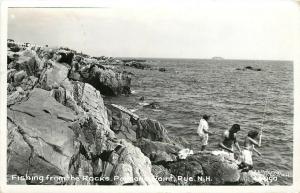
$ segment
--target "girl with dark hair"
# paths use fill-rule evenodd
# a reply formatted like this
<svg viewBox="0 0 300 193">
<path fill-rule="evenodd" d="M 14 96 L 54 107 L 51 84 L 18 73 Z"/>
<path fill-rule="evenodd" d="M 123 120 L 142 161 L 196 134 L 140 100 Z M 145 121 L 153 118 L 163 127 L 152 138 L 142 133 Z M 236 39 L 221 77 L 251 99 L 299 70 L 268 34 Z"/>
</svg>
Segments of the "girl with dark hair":
<svg viewBox="0 0 300 193">
<path fill-rule="evenodd" d="M 237 148 L 240 153 L 241 151 L 241 150 L 239 146 L 238 142 L 236 138 L 237 132 L 240 131 L 240 125 L 236 124 L 234 124 L 230 129 L 225 131 L 222 137 L 222 139 L 219 145 L 222 149 L 222 150 L 226 150 L 226 152 L 228 152 L 232 158 L 234 157 L 233 144 Z"/>
<path fill-rule="evenodd" d="M 252 154 L 253 151 L 257 153 L 260 157 L 261 155 L 261 153 L 254 147 L 256 146 L 260 147 L 261 145 L 261 143 L 262 131 L 259 132 L 255 130 L 251 130 L 253 131 L 249 131 L 244 141 L 244 148 L 242 152 L 241 159 L 240 169 L 241 168 L 243 169 L 242 172 L 251 170 L 253 167 Z M 258 141 L 255 140 L 259 139 L 258 140 Z"/>
</svg>

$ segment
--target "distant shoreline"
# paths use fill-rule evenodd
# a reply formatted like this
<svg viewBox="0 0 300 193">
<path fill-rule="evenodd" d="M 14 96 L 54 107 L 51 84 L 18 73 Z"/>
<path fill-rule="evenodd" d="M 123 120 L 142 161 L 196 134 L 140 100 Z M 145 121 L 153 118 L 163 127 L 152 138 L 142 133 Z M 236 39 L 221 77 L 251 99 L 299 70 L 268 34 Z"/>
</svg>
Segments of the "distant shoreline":
<svg viewBox="0 0 300 193">
<path fill-rule="evenodd" d="M 211 60 L 215 61 L 218 59 L 204 58 L 171 58 L 165 57 L 167 58 L 148 57 L 125 57 L 121 56 L 123 57 L 115 57 L 113 58 L 119 59 L 123 59 L 127 60 L 131 59 L 142 60 L 206 60 L 211 61 Z M 280 60 L 262 59 L 222 59 L 222 61 L 262 61 L 279 62 L 290 62 L 294 63 L 294 61 L 292 60 Z"/>
</svg>

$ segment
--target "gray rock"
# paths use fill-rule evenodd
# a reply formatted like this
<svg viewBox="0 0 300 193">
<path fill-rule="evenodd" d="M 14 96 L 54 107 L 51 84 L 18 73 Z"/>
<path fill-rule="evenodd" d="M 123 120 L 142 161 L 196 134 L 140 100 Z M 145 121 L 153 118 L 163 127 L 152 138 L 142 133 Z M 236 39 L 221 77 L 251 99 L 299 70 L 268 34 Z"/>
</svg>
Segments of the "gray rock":
<svg viewBox="0 0 300 193">
<path fill-rule="evenodd" d="M 100 158 L 101 152 L 110 150 L 110 146 L 113 145 L 108 141 L 109 137 L 107 136 L 105 131 L 102 126 L 97 124 L 97 121 L 93 117 L 89 116 L 84 116 L 72 124 L 70 127 L 73 131 L 75 135 L 76 143 L 75 153 L 71 158 L 69 168 L 69 173 L 77 177 L 90 176 L 99 176 L 103 172 L 101 167 L 98 165 L 102 166 L 102 162 Z M 94 184 L 94 181 L 77 181 L 70 183 L 73 184 L 79 185 L 86 184 Z"/>
<path fill-rule="evenodd" d="M 236 68 L 236 70 L 240 70 L 244 71 L 247 70 L 258 71 L 262 71 L 262 69 L 260 68 L 256 68 L 251 66 L 247 66 L 243 68 Z"/>
<path fill-rule="evenodd" d="M 23 151 L 19 154 L 28 161 L 22 163 L 28 163 L 28 166 L 18 167 L 16 160 L 8 162 L 8 174 L 12 175 L 16 174 L 25 175 L 25 170 L 29 170 L 29 174 L 41 175 L 44 176 L 48 174 L 51 175 L 65 176 L 68 172 L 69 162 L 71 157 L 74 153 L 74 147 L 73 143 L 74 139 L 74 132 L 69 128 L 70 123 L 57 117 L 64 115 L 70 117 L 74 120 L 76 118 L 73 111 L 56 102 L 54 98 L 50 96 L 50 92 L 40 89 L 35 88 L 30 94 L 28 100 L 12 105 L 8 110 L 7 117 L 8 115 L 9 128 L 16 128 L 12 134 L 12 140 L 14 137 L 14 133 L 19 139 L 21 136 L 24 142 L 20 141 L 18 142 L 26 143 L 30 150 Z M 14 149 L 18 149 L 22 150 L 22 146 L 27 147 L 16 142 Z M 12 152 L 7 155 L 9 157 L 15 154 Z M 26 182 L 29 183 L 36 183 L 34 182 Z"/>
<path fill-rule="evenodd" d="M 59 85 L 63 83 L 64 80 L 68 79 L 68 71 L 69 71 L 68 67 L 63 64 L 58 63 L 54 62 L 52 67 L 49 68 L 45 68 L 42 74 L 41 75 L 40 81 L 41 83 L 41 88 L 48 90 L 51 90 L 55 85 Z"/>
<path fill-rule="evenodd" d="M 244 185 L 269 185 L 269 183 L 267 179 L 264 175 L 250 170 L 249 172 L 242 172 L 240 178 L 240 183 Z"/>
<path fill-rule="evenodd" d="M 59 55 L 59 58 L 56 60 L 60 63 L 65 63 L 69 65 L 73 64 L 72 63 L 73 57 L 74 57 L 74 53 L 72 51 L 68 51 L 60 49 L 61 50 L 57 50 L 55 54 Z"/>
<path fill-rule="evenodd" d="M 159 103 L 157 102 L 151 102 L 151 103 L 143 106 L 143 107 L 148 108 L 155 109 L 159 109 L 160 107 Z"/>
<path fill-rule="evenodd" d="M 15 104 L 20 102 L 27 96 L 28 92 L 25 92 L 21 87 L 17 87 L 16 89 L 17 90 L 7 95 L 7 105 L 8 107 Z"/>
<path fill-rule="evenodd" d="M 162 142 L 171 143 L 171 141 L 168 135 L 168 133 L 164 126 L 159 122 L 155 120 L 149 119 L 140 119 L 138 122 L 138 126 L 136 134 L 138 139 L 140 138 L 144 138 L 149 139 L 153 141 L 160 141 Z"/>
<path fill-rule="evenodd" d="M 127 66 L 139 69 L 150 69 L 150 66 L 147 64 L 146 64 L 144 60 L 139 60 L 141 61 L 137 60 L 134 60 L 134 59 L 132 60 L 122 60 L 124 64 L 124 66 Z"/>
<path fill-rule="evenodd" d="M 25 174 L 30 165 L 29 159 L 32 151 L 30 146 L 24 141 L 24 139 L 17 126 L 8 119 L 7 126 L 8 131 L 7 140 L 7 145 L 8 143 L 7 150 L 7 173 L 12 175 L 21 174 Z M 13 181 L 18 182 L 18 180 L 10 180 Z"/>
<path fill-rule="evenodd" d="M 168 169 L 167 169 L 161 165 L 152 165 L 152 169 L 151 171 L 152 173 L 160 184 L 163 185 L 175 185 L 179 182 L 178 181 L 174 175 L 170 173 Z"/>
<path fill-rule="evenodd" d="M 7 81 L 8 83 L 12 83 L 14 79 L 14 75 L 17 71 L 15 69 L 11 68 L 12 69 L 8 69 L 7 72 Z"/>
<path fill-rule="evenodd" d="M 18 52 L 22 50 L 22 48 L 16 44 L 14 43 L 9 43 L 7 44 L 9 51 L 14 52 Z"/>
<path fill-rule="evenodd" d="M 191 142 L 190 144 L 187 140 L 180 136 L 169 136 L 169 137 L 172 142 L 172 144 L 179 146 L 183 149 L 186 148 L 190 148 L 191 150 Z"/>
<path fill-rule="evenodd" d="M 127 142 L 123 139 L 120 144 L 123 148 L 119 151 L 115 152 L 112 156 L 115 156 L 114 161 L 113 167 L 110 175 L 110 179 L 113 179 L 112 184 L 119 185 L 129 184 L 146 185 L 159 185 L 158 181 L 155 178 L 151 172 L 151 163 L 149 159 L 145 156 L 143 154 L 140 149 Z"/>
<path fill-rule="evenodd" d="M 164 68 L 159 68 L 160 73 L 161 72 L 165 72 L 167 70 Z"/>
<path fill-rule="evenodd" d="M 201 164 L 205 175 L 211 177 L 211 184 L 229 184 L 236 183 L 239 181 L 240 175 L 240 171 L 238 170 L 238 166 L 236 162 L 228 157 L 221 155 L 213 155 L 209 153 L 208 154 L 204 153 L 196 155 L 195 155 Z"/>
<path fill-rule="evenodd" d="M 22 71 L 16 72 L 14 75 L 14 79 L 13 77 L 15 83 L 16 81 L 17 83 L 22 81 L 26 76 L 27 78 L 27 74 L 24 70 L 20 70 Z"/>
<path fill-rule="evenodd" d="M 33 76 L 27 76 L 29 77 L 25 77 L 20 84 L 15 85 L 13 86 L 17 86 L 21 87 L 24 91 L 32 90 L 38 83 L 38 78 L 37 78 Z"/>
<path fill-rule="evenodd" d="M 105 70 L 100 68 L 96 66 L 91 66 L 89 69 L 89 76 L 87 80 L 84 80 L 92 85 L 104 95 L 113 96 L 115 96 L 123 94 L 129 94 L 131 93 L 130 88 L 131 83 L 131 79 L 130 75 L 123 73 L 115 72 L 112 70 Z"/>
<path fill-rule="evenodd" d="M 110 122 L 110 126 L 111 130 L 113 130 L 118 138 L 127 140 L 129 142 L 135 142 L 136 140 L 136 128 L 137 126 L 134 121 L 129 114 L 123 112 L 119 109 L 111 105 L 107 105 L 108 109 L 108 114 Z"/>
<path fill-rule="evenodd" d="M 136 146 L 140 148 L 143 153 L 148 157 L 149 157 L 152 162 L 153 163 L 157 163 L 175 161 L 177 160 L 177 153 L 182 149 L 180 148 L 182 147 L 171 144 L 157 141 L 152 141 L 148 139 L 146 139 L 142 138 L 137 141 Z"/>
<path fill-rule="evenodd" d="M 38 76 L 40 69 L 39 64 L 38 64 L 36 59 L 37 57 L 35 52 L 28 50 L 21 52 L 19 57 L 17 57 L 16 61 L 12 62 L 14 64 L 11 64 L 9 68 L 13 68 L 17 70 L 18 71 L 24 70 L 27 74 L 29 76 Z"/>
<path fill-rule="evenodd" d="M 66 106 L 66 92 L 64 88 L 60 87 L 52 89 L 50 95 L 51 93 L 51 97 L 52 95 L 56 100 L 57 101 L 62 104 Z"/>
<path fill-rule="evenodd" d="M 104 129 L 112 133 L 114 133 L 110 130 L 109 126 L 109 123 L 107 115 L 107 110 L 104 104 L 103 100 L 99 91 L 97 90 L 92 86 L 90 84 L 77 82 L 73 82 L 73 94 L 74 98 L 78 105 L 79 106 L 88 114 L 92 116 L 96 119 L 98 123 L 103 125 Z"/>
<path fill-rule="evenodd" d="M 81 81 L 82 79 L 82 78 L 79 72 L 71 72 L 69 76 L 69 79 L 76 81 Z"/>
<path fill-rule="evenodd" d="M 175 176 L 177 180 L 176 181 L 177 185 L 198 185 L 209 184 L 204 181 L 200 181 L 201 177 L 205 176 L 204 170 L 202 167 L 202 163 L 197 156 L 191 156 L 184 160 L 179 160 L 175 162 L 172 162 L 165 164 L 167 168 L 169 168 L 170 173 L 171 173 Z"/>
<path fill-rule="evenodd" d="M 192 180 L 185 181 L 181 180 L 182 183 L 192 185 L 192 184 L 203 185 L 203 184 L 210 185 L 218 185 L 239 184 L 241 180 L 240 179 L 240 172 L 237 165 L 234 160 L 232 160 L 228 157 L 220 155 L 214 155 L 209 152 L 199 152 L 199 153 L 189 156 L 184 160 L 180 160 L 173 162 L 168 162 L 163 165 L 169 169 L 170 173 L 177 177 L 179 176 L 188 177 L 192 177 Z"/>
</svg>

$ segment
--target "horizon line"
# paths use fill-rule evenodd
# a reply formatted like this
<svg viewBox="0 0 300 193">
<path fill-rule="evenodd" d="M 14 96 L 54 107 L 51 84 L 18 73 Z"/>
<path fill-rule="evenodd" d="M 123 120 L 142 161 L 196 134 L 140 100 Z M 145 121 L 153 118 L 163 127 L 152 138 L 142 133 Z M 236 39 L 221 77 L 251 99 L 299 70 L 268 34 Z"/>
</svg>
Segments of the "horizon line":
<svg viewBox="0 0 300 193">
<path fill-rule="evenodd" d="M 137 58 L 162 59 L 180 59 L 203 60 L 233 60 L 256 61 L 285 61 L 294 62 L 294 60 L 292 59 L 258 59 L 240 58 L 226 58 L 222 56 L 216 56 L 204 58 L 202 57 L 162 57 L 156 57 L 138 56 L 107 56 L 105 57 L 122 58 Z M 80 51 L 77 49 L 67 46 L 49 45 L 49 48 L 56 48 L 54 47 L 61 48 L 68 48 L 75 51 L 79 53 L 82 53 L 90 56 L 91 57 L 100 57 L 99 55 L 97 56 L 93 56 L 95 55 L 84 52 L 81 49 Z M 44 47 L 48 44 L 43 44 L 45 45 L 40 45 L 38 46 Z M 11 38 L 7 37 L 7 40 L 10 39 L 14 40 L 15 42 L 14 38 Z M 213 59 L 214 57 L 220 59 Z M 25 43 L 24 41 L 23 43 Z"/>
<path fill-rule="evenodd" d="M 240 58 L 228 58 L 220 57 L 223 59 L 213 59 L 213 57 L 206 58 L 194 57 L 187 58 L 187 57 L 156 57 L 152 57 L 130 56 L 112 56 L 110 57 L 121 58 L 133 58 L 150 59 L 180 59 L 203 60 L 216 60 L 220 61 L 225 60 L 237 60 L 258 61 L 285 61 L 294 62 L 294 60 L 290 59 L 258 59 Z"/>
</svg>

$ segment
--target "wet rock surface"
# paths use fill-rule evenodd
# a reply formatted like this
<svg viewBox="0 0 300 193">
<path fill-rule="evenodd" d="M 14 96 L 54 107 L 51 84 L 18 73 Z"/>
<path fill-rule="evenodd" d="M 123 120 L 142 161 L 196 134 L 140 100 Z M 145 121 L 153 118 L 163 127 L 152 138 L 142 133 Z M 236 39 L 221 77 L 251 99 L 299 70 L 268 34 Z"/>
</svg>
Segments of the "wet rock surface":
<svg viewBox="0 0 300 193">
<path fill-rule="evenodd" d="M 160 107 L 160 106 L 159 102 L 152 102 L 150 103 L 145 105 L 142 107 L 154 109 L 159 109 Z"/>
</svg>

